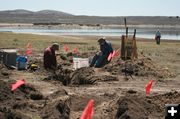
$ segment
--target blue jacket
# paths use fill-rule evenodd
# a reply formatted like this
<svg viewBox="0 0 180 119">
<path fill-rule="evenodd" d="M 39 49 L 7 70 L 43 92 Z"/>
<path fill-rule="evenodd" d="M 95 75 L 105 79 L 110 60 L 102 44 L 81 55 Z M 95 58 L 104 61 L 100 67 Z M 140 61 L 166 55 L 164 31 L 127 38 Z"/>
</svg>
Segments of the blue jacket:
<svg viewBox="0 0 180 119">
<path fill-rule="evenodd" d="M 113 52 L 113 50 L 112 46 L 110 42 L 105 42 L 105 44 L 101 45 L 100 46 L 100 50 L 102 53 L 102 55 L 109 56 L 109 54 Z"/>
</svg>

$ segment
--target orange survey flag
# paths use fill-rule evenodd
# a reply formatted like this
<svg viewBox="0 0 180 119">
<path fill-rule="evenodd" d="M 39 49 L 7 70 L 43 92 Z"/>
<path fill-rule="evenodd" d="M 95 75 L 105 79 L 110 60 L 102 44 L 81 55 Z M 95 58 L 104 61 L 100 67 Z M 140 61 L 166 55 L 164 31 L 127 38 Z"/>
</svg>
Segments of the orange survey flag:
<svg viewBox="0 0 180 119">
<path fill-rule="evenodd" d="M 14 84 L 12 84 L 12 86 L 11 90 L 14 91 L 19 87 L 24 84 L 25 84 L 25 83 L 24 79 L 20 79 Z"/>
<path fill-rule="evenodd" d="M 32 53 L 32 49 L 26 49 L 25 54 L 26 55 L 28 55 Z"/>
<path fill-rule="evenodd" d="M 29 42 L 26 46 L 25 56 L 26 55 L 32 54 L 32 44 L 30 43 Z"/>
<path fill-rule="evenodd" d="M 76 55 L 77 53 L 77 48 L 74 48 L 73 51 Z"/>
<path fill-rule="evenodd" d="M 152 87 L 152 82 L 153 84 L 154 80 L 150 80 L 148 84 L 146 86 L 146 94 L 150 94 L 150 91 Z"/>
<path fill-rule="evenodd" d="M 68 46 L 66 44 L 64 47 L 64 51 L 67 52 L 68 52 Z"/>
<path fill-rule="evenodd" d="M 112 53 L 110 53 L 107 60 L 110 61 L 112 57 Z"/>
<path fill-rule="evenodd" d="M 92 119 L 92 118 L 94 111 L 93 112 L 94 101 L 92 98 L 88 103 L 81 116 L 80 119 Z"/>
</svg>

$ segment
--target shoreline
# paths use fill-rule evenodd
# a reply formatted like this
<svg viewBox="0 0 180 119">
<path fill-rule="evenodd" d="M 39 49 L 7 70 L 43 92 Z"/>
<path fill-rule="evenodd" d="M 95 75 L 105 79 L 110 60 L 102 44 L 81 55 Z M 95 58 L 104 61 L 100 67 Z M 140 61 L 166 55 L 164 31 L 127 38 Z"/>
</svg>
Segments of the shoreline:
<svg viewBox="0 0 180 119">
<path fill-rule="evenodd" d="M 35 25 L 32 23 L 0 23 L 0 28 L 25 28 L 40 29 L 44 28 L 45 29 L 125 29 L 125 26 L 123 25 L 112 24 L 106 25 L 101 24 L 97 25 L 85 24 L 72 24 L 64 23 L 57 25 Z M 128 25 L 128 27 L 134 29 L 140 28 L 144 29 L 142 28 L 151 29 L 170 29 L 175 30 L 173 29 L 180 30 L 180 25 L 155 25 L 151 24 L 145 25 L 146 24 L 141 24 L 139 25 Z"/>
<path fill-rule="evenodd" d="M 89 26 L 83 25 L 85 26 L 80 26 L 79 24 L 75 24 L 67 25 L 66 24 L 62 25 L 41 25 L 25 24 L 11 23 L 13 24 L 5 23 L 0 23 L 0 32 L 4 32 L 23 33 L 31 34 L 46 35 L 58 36 L 61 35 L 69 35 L 80 36 L 78 35 L 85 36 L 89 36 L 108 37 L 112 37 L 114 36 L 121 37 L 121 35 L 125 34 L 125 29 L 123 25 L 113 25 L 93 26 Z M 154 37 L 154 35 L 158 28 L 161 32 L 163 37 L 160 39 L 165 40 L 180 40 L 179 33 L 180 35 L 180 26 L 167 26 L 169 25 L 163 26 L 156 26 L 156 28 L 152 25 L 128 25 L 129 30 L 129 34 L 133 34 L 134 29 L 136 29 L 137 33 L 136 36 L 141 39 L 153 39 Z"/>
<path fill-rule="evenodd" d="M 120 36 L 105 36 L 91 35 L 62 35 L 47 33 L 18 33 L 6 31 L 4 32 L 0 32 L 1 33 L 9 33 L 16 34 L 31 35 L 45 36 L 52 37 L 76 37 L 89 38 L 87 39 L 92 38 L 98 38 L 103 37 L 115 39 L 119 39 L 122 37 Z M 155 39 L 149 38 L 136 37 L 137 42 L 138 41 L 145 42 L 155 42 Z M 180 40 L 170 39 L 161 39 L 161 42 L 178 42 L 179 44 Z"/>
<path fill-rule="evenodd" d="M 41 37 L 46 36 L 51 37 L 64 38 L 62 37 L 69 38 L 69 37 L 72 38 L 70 37 L 87 39 L 89 40 L 90 39 L 94 40 L 95 39 L 101 38 L 103 36 L 89 35 L 58 35 L 56 34 L 52 35 L 51 33 L 51 35 L 47 33 L 48 34 L 36 33 L 22 33 L 6 32 L 0 32 L 1 35 L 1 33 L 4 34 L 8 34 L 21 35 L 36 36 L 43 36 Z M 136 37 L 136 40 L 142 42 L 155 42 L 155 39 L 148 38 L 144 38 Z M 180 43 L 180 40 L 168 39 L 161 39 L 161 42 L 170 43 Z M 121 39 L 121 37 L 117 36 L 104 36 L 108 39 L 110 39 L 114 41 L 117 41 Z"/>
</svg>

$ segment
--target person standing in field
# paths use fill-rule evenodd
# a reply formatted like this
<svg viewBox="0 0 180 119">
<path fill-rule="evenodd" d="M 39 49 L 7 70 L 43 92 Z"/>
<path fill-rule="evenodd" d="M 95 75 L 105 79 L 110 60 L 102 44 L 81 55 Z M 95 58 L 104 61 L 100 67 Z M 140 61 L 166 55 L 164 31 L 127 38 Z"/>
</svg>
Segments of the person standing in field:
<svg viewBox="0 0 180 119">
<path fill-rule="evenodd" d="M 113 52 L 113 49 L 111 43 L 105 40 L 107 39 L 103 38 L 100 38 L 98 41 L 98 42 L 100 46 L 100 52 L 96 53 L 92 60 L 90 64 L 90 67 L 94 67 L 98 68 L 102 67 L 111 61 L 108 61 L 108 58 L 109 54 Z"/>
<path fill-rule="evenodd" d="M 159 45 L 160 45 L 161 34 L 159 30 L 158 30 L 155 35 L 156 44 Z"/>
<path fill-rule="evenodd" d="M 55 70 L 57 67 L 57 61 L 55 51 L 58 50 L 59 50 L 59 44 L 57 43 L 53 43 L 52 45 L 45 49 L 44 54 L 43 60 L 44 62 L 44 68 L 47 69 Z"/>
</svg>

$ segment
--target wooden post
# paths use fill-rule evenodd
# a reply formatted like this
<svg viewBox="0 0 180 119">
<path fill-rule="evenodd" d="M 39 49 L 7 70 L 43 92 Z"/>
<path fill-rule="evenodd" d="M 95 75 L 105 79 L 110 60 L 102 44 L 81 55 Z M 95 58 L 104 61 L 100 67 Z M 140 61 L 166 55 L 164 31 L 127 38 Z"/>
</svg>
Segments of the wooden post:
<svg viewBox="0 0 180 119">
<path fill-rule="evenodd" d="M 122 35 L 121 40 L 121 59 L 125 60 L 125 37 L 126 36 Z"/>
<path fill-rule="evenodd" d="M 126 18 L 124 18 L 125 28 L 127 28 Z"/>
<path fill-rule="evenodd" d="M 125 27 L 126 31 L 126 35 L 124 43 L 125 47 L 125 49 L 124 60 L 128 59 L 127 58 L 127 47 L 128 35 L 128 30 L 126 18 L 124 18 Z"/>
<path fill-rule="evenodd" d="M 132 41 L 132 50 L 133 48 L 132 53 L 131 59 L 134 60 L 134 58 L 137 58 L 137 51 L 136 38 L 136 29 L 134 29 L 134 33 Z"/>
<path fill-rule="evenodd" d="M 125 60 L 127 60 L 127 49 L 128 51 L 127 47 L 128 37 L 126 34 L 125 41 Z"/>
<path fill-rule="evenodd" d="M 133 36 L 135 39 L 136 35 L 136 29 L 134 29 L 134 34 Z"/>
<path fill-rule="evenodd" d="M 126 18 L 124 18 L 125 27 L 126 31 L 126 37 L 128 37 L 128 30 Z"/>
<path fill-rule="evenodd" d="M 134 31 L 134 54 L 135 58 L 138 58 L 137 48 L 136 39 L 136 28 Z"/>
</svg>

